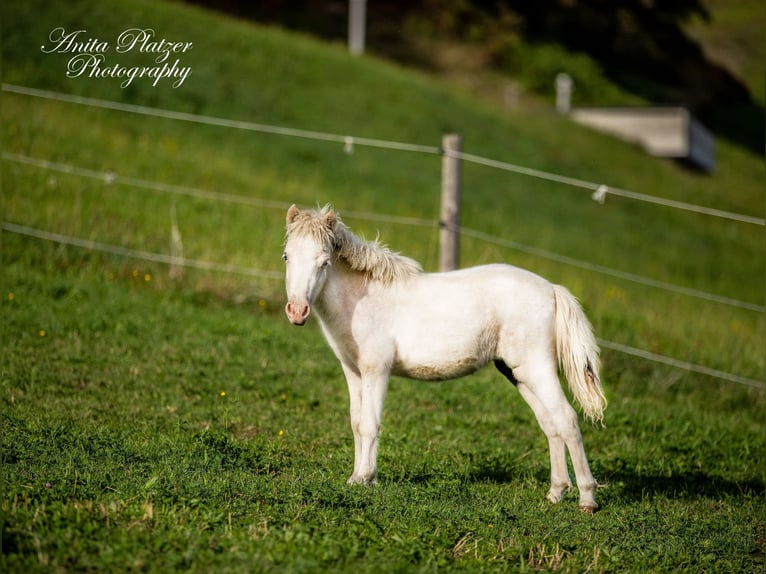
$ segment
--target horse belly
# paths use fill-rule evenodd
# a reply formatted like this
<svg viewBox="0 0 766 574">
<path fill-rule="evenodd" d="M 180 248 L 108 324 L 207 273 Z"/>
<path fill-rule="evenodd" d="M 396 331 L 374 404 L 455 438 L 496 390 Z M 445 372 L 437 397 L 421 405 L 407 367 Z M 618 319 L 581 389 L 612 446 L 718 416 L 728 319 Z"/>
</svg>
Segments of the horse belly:
<svg viewBox="0 0 766 574">
<path fill-rule="evenodd" d="M 438 381 L 463 377 L 478 370 L 494 358 L 497 341 L 497 329 L 490 324 L 478 329 L 462 328 L 456 329 L 455 322 L 445 323 L 438 321 L 430 325 L 421 323 L 418 328 L 414 328 L 405 335 L 397 337 L 396 353 L 392 368 L 392 374 L 420 380 Z"/>
<path fill-rule="evenodd" d="M 381 314 L 380 323 L 394 340 L 395 348 L 391 372 L 396 375 L 425 380 L 443 380 L 461 377 L 476 371 L 497 357 L 498 346 L 502 343 L 505 355 L 512 348 L 522 353 L 529 338 L 538 340 L 540 330 L 546 330 L 552 311 L 552 291 L 549 283 L 536 275 L 510 266 L 494 265 L 438 274 L 425 274 L 407 283 L 405 287 L 393 293 L 385 306 L 386 315 Z"/>
<path fill-rule="evenodd" d="M 475 357 L 466 357 L 455 360 L 445 361 L 437 361 L 417 363 L 406 363 L 397 361 L 393 364 L 391 373 L 394 375 L 420 380 L 431 381 L 440 381 L 458 378 L 465 376 L 474 372 L 486 363 L 479 360 Z"/>
</svg>

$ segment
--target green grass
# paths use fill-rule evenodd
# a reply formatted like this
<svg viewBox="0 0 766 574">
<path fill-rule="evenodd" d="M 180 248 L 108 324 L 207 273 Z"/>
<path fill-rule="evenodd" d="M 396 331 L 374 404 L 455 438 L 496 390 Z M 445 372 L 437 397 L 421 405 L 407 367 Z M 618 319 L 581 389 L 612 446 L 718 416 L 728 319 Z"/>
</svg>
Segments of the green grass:
<svg viewBox="0 0 766 574">
<path fill-rule="evenodd" d="M 609 485 L 597 493 L 603 510 L 594 516 L 579 515 L 574 492 L 556 507 L 544 502 L 548 471 L 546 441 L 517 392 L 492 371 L 441 386 L 394 379 L 387 401 L 380 455 L 380 483 L 371 489 L 347 487 L 352 451 L 343 375 L 314 324 L 298 331 L 283 318 L 282 281 L 189 270 L 172 280 L 167 267 L 3 233 L 2 481 L 3 571 L 480 571 L 501 568 L 523 571 L 755 571 L 764 566 L 764 392 L 605 351 L 603 376 L 610 401 L 605 429 L 582 429 L 596 477 Z M 179 5 L 133 1 L 100 3 L 83 0 L 53 7 L 31 2 L 2 7 L 3 81 L 235 119 L 436 145 L 447 130 L 463 133 L 466 151 L 679 200 L 757 215 L 764 213 L 762 160 L 722 141 L 714 176 L 701 176 L 543 113 L 502 115 L 419 74 L 273 29 L 242 24 Z M 336 145 L 142 117 L 2 93 L 2 151 L 168 184 L 304 205 L 333 201 L 338 209 L 437 219 L 440 157 L 361 148 L 349 155 Z M 601 207 L 579 190 L 465 164 L 462 223 L 488 233 L 626 271 L 763 304 L 763 229 L 611 198 Z M 186 257 L 280 271 L 284 211 L 165 194 L 2 161 L 3 220 L 142 250 L 170 253 L 170 207 L 175 206 Z M 635 285 L 464 237 L 462 265 L 502 260 L 522 265 L 569 287 L 582 299 L 600 337 L 763 380 L 764 316 Z M 65 80 L 63 58 L 37 51 L 54 26 L 81 27 L 108 39 L 134 23 L 195 44 L 187 59 L 194 72 L 180 90 L 141 84 L 124 91 L 108 80 Z M 347 217 L 353 229 L 437 267 L 437 230 Z"/>
<path fill-rule="evenodd" d="M 31 264 L 47 257 L 44 245 L 30 244 L 24 260 L 9 263 L 5 274 L 15 296 L 2 302 L 7 334 L 3 378 L 3 563 L 5 571 L 225 571 L 310 570 L 356 571 L 491 570 L 501 565 L 521 570 L 665 571 L 683 568 L 720 572 L 751 571 L 762 565 L 764 440 L 762 430 L 763 393 L 685 379 L 661 389 L 660 376 L 630 366 L 630 381 L 617 373 L 627 367 L 609 362 L 605 372 L 611 401 L 607 429 L 583 428 L 595 474 L 609 485 L 597 493 L 604 509 L 593 517 L 579 514 L 574 493 L 555 507 L 542 500 L 547 488 L 547 444 L 526 405 L 498 374 L 488 370 L 463 381 L 439 385 L 394 380 L 388 398 L 380 458 L 380 484 L 369 489 L 345 486 L 352 459 L 343 378 L 314 326 L 300 331 L 256 304 L 237 306 L 183 292 L 158 293 L 143 275 L 163 271 L 141 267 L 139 277 L 120 277 L 121 260 L 103 261 L 103 275 L 85 278 Z"/>
</svg>

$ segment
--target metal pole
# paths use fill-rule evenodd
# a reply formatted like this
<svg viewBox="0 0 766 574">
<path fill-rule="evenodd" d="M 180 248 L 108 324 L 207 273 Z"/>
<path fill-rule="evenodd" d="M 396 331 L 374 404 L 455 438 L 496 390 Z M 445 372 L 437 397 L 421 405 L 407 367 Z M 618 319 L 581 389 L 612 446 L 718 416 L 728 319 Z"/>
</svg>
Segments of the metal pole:
<svg viewBox="0 0 766 574">
<path fill-rule="evenodd" d="M 356 56 L 363 55 L 365 48 L 366 14 L 366 6 L 367 0 L 349 0 L 349 19 L 348 42 L 349 51 L 352 55 Z"/>
<path fill-rule="evenodd" d="M 556 95 L 556 108 L 559 113 L 564 114 L 569 114 L 571 107 L 571 102 L 573 86 L 573 79 L 569 74 L 563 73 L 559 73 L 556 77 L 555 81 Z"/>
<path fill-rule="evenodd" d="M 455 133 L 443 136 L 442 146 L 443 150 L 442 169 L 441 204 L 440 225 L 440 271 L 449 271 L 457 269 L 459 258 L 460 194 L 461 167 L 459 159 L 452 152 L 461 152 L 461 137 Z"/>
</svg>

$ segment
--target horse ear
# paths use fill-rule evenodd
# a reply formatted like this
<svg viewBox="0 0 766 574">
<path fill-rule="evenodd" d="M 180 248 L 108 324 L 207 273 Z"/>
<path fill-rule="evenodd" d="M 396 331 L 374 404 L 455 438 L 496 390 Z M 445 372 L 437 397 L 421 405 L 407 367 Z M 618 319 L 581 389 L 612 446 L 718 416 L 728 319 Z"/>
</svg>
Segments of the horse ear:
<svg viewBox="0 0 766 574">
<path fill-rule="evenodd" d="M 337 217 L 334 210 L 330 210 L 325 216 L 325 223 L 330 230 L 334 230 L 337 221 Z"/>
<path fill-rule="evenodd" d="M 286 217 L 286 222 L 288 226 L 296 219 L 300 212 L 300 211 L 295 204 L 292 204 L 288 210 Z"/>
</svg>

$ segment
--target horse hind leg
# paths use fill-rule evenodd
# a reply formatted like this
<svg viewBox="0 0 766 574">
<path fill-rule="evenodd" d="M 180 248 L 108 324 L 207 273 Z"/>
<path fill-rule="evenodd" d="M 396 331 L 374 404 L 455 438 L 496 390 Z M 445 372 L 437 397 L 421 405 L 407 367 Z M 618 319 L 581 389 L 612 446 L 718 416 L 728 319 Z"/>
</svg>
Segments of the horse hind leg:
<svg viewBox="0 0 766 574">
<path fill-rule="evenodd" d="M 550 488 L 545 498 L 552 503 L 560 502 L 564 494 L 573 486 L 567 469 L 566 452 L 566 444 L 550 414 L 527 384 L 522 383 L 517 386 L 520 393 L 532 410 L 541 428 L 548 439 L 551 470 Z"/>
<path fill-rule="evenodd" d="M 568 474 L 566 462 L 566 446 L 564 441 L 555 430 L 555 426 L 548 415 L 546 410 L 526 385 L 522 384 L 519 389 L 522 396 L 532 409 L 549 442 L 549 447 L 551 467 L 551 487 L 546 497 L 550 502 L 555 503 L 561 500 L 564 493 L 572 487 L 571 479 Z M 511 368 L 501 359 L 494 359 L 494 365 L 513 385 L 518 386 L 519 382 L 516 378 Z"/>
<path fill-rule="evenodd" d="M 566 458 L 566 449 L 570 453 L 580 497 L 579 506 L 583 512 L 595 512 L 598 508 L 595 497 L 596 482 L 591 473 L 585 453 L 576 413 L 567 400 L 557 376 L 554 366 L 552 372 L 531 377 L 523 370 L 516 373 L 519 380 L 517 386 L 522 396 L 533 411 L 549 443 L 551 466 L 551 486 L 546 499 L 552 502 L 559 502 L 563 495 L 572 485 L 567 469 Z"/>
</svg>

